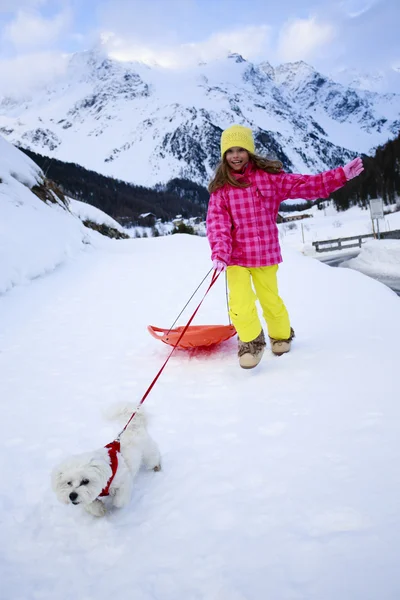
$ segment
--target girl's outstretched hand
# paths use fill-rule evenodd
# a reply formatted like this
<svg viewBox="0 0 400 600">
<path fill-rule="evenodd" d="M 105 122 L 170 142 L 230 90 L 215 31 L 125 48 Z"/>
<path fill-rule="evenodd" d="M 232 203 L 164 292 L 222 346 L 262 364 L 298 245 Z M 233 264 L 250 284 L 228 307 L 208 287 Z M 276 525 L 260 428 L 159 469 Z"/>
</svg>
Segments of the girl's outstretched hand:
<svg viewBox="0 0 400 600">
<path fill-rule="evenodd" d="M 363 163 L 360 157 L 358 157 L 353 160 L 345 165 L 343 168 L 347 180 L 348 180 L 352 179 L 360 174 L 364 169 Z"/>
<path fill-rule="evenodd" d="M 213 268 L 218 274 L 224 271 L 225 270 L 227 265 L 226 266 L 225 262 L 218 260 L 214 260 L 213 263 Z"/>
</svg>

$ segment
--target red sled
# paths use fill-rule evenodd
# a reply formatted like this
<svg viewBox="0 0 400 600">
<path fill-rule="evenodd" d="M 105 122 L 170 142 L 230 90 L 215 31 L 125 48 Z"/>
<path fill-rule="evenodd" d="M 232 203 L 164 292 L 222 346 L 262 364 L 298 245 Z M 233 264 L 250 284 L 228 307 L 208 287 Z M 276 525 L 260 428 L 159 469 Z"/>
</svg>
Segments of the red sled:
<svg viewBox="0 0 400 600">
<path fill-rule="evenodd" d="M 177 343 L 182 332 L 185 327 L 183 326 L 169 330 L 160 328 L 153 326 L 148 326 L 148 330 L 153 337 L 160 340 L 168 345 L 183 349 L 189 349 L 213 346 L 229 339 L 236 334 L 236 328 L 232 325 L 199 325 L 197 326 L 189 326 L 184 334 L 178 344 Z"/>
</svg>

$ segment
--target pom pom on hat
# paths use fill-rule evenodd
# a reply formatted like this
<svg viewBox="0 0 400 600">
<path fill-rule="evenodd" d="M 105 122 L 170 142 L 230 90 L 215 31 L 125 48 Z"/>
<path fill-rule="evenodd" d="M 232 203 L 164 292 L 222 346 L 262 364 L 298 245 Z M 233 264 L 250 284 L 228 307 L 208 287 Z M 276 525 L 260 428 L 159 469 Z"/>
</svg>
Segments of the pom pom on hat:
<svg viewBox="0 0 400 600">
<path fill-rule="evenodd" d="M 240 147 L 254 154 L 255 152 L 255 146 L 253 137 L 251 129 L 240 125 L 233 125 L 222 132 L 221 139 L 221 157 L 223 157 L 226 151 L 233 147 Z"/>
</svg>

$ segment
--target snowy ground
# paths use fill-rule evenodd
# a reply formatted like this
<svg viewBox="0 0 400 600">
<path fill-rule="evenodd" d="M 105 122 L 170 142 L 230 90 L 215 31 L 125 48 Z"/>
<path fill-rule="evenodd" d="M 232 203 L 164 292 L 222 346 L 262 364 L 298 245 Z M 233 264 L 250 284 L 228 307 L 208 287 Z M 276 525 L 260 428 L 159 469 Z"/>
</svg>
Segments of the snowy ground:
<svg viewBox="0 0 400 600">
<path fill-rule="evenodd" d="M 334 239 L 374 233 L 369 210 L 353 207 L 344 212 L 337 212 L 333 204 L 325 202 L 326 208 L 320 211 L 316 205 L 305 212 L 313 217 L 297 221 L 282 224 L 278 226 L 282 243 L 300 251 L 309 256 L 313 256 L 317 258 L 330 255 L 330 252 L 317 253 L 312 245 L 313 241 Z M 379 220 L 380 231 L 387 231 L 400 229 L 400 211 L 388 213 L 384 219 Z M 395 204 L 389 208 L 395 211 Z M 376 220 L 374 226 L 376 231 Z"/>
<path fill-rule="evenodd" d="M 400 240 L 391 240 L 373 240 L 368 242 L 363 246 L 361 251 L 356 257 L 345 262 L 344 266 L 355 269 L 369 275 L 381 275 L 390 278 L 400 278 Z"/>
<path fill-rule="evenodd" d="M 0 297 L 1 490 L 0 495 L 2 540 L 0 561 L 1 597 L 10 600 L 101 600 L 129 598 L 151 600 L 397 600 L 400 596 L 398 561 L 400 486 L 399 458 L 400 411 L 397 375 L 400 299 L 385 286 L 351 269 L 332 269 L 287 247 L 279 275 L 281 292 L 287 304 L 297 336 L 291 354 L 277 359 L 267 352 L 259 368 L 250 372 L 239 369 L 233 339 L 211 353 L 175 353 L 145 404 L 152 415 L 151 430 L 163 453 L 163 472 L 139 474 L 130 506 L 97 520 L 76 507 L 59 505 L 50 489 L 50 470 L 65 455 L 102 446 L 113 439 L 118 430 L 101 415 L 114 401 L 140 399 L 167 356 L 168 348 L 148 335 L 147 324 L 168 327 L 210 266 L 206 239 L 181 235 L 153 239 L 105 240 L 27 286 L 18 286 Z M 226 323 L 224 282 L 221 277 L 201 308 L 196 323 Z"/>
<path fill-rule="evenodd" d="M 361 249 L 357 248 L 316 252 L 310 240 L 324 240 L 357 235 L 372 232 L 372 224 L 369 211 L 365 211 L 358 207 L 354 207 L 343 213 L 337 213 L 332 204 L 321 211 L 315 206 L 308 212 L 314 216 L 312 218 L 288 224 L 279 225 L 281 243 L 285 247 L 294 249 L 305 255 L 310 256 L 331 265 L 354 269 L 378 280 L 394 290 L 400 295 L 400 240 L 368 239 L 363 240 Z M 379 223 L 380 231 L 400 230 L 400 211 L 387 214 Z M 394 205 L 388 209 L 396 210 Z"/>
</svg>

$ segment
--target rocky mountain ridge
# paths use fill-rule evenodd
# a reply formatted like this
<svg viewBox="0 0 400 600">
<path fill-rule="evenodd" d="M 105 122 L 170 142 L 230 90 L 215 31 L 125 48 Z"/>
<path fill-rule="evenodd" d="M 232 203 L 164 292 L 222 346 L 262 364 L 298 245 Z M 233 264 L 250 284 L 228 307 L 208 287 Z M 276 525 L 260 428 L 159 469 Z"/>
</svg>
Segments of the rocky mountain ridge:
<svg viewBox="0 0 400 600">
<path fill-rule="evenodd" d="M 233 123 L 239 123 L 253 128 L 258 153 L 279 157 L 288 171 L 315 172 L 340 165 L 360 153 L 370 153 L 375 147 L 396 136 L 400 129 L 400 95 L 378 93 L 346 87 L 317 72 L 304 62 L 288 63 L 275 68 L 265 61 L 259 64 L 251 63 L 238 54 L 231 54 L 224 59 L 183 71 L 174 71 L 159 67 L 149 67 L 140 63 L 121 63 L 106 57 L 98 49 L 72 55 L 66 74 L 50 86 L 22 98 L 0 98 L 0 133 L 13 143 L 48 156 L 75 163 L 108 176 L 145 186 L 163 184 L 176 177 L 188 179 L 203 185 L 207 183 L 219 159 L 219 142 L 221 131 Z"/>
</svg>

